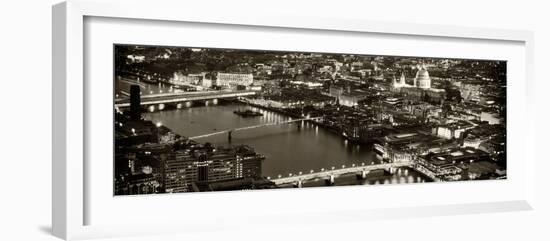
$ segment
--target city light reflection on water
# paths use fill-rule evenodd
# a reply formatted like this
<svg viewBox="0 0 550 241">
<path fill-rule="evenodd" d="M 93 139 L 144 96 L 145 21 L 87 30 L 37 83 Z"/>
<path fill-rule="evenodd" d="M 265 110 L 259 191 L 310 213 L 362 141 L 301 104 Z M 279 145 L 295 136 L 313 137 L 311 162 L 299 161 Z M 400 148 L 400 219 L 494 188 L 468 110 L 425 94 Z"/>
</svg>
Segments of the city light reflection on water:
<svg viewBox="0 0 550 241">
<path fill-rule="evenodd" d="M 232 133 L 232 138 L 230 143 L 226 135 L 219 135 L 207 137 L 197 141 L 210 143 L 223 146 L 245 144 L 251 146 L 259 153 L 265 155 L 266 159 L 263 163 L 262 172 L 264 176 L 276 177 L 280 175 L 286 176 L 290 173 L 297 173 L 310 170 L 320 170 L 326 168 L 359 165 L 363 163 L 373 164 L 380 163 L 380 159 L 370 146 L 361 146 L 357 144 L 351 143 L 340 136 L 314 124 L 302 121 L 298 123 L 275 125 Z M 270 111 L 251 107 L 244 104 L 231 103 L 171 110 L 167 110 L 159 112 L 145 113 L 144 117 L 155 122 L 160 122 L 177 133 L 186 136 L 196 136 L 217 131 L 268 123 L 288 121 L 292 118 Z M 420 182 L 422 178 L 415 172 L 404 169 L 399 169 L 392 175 L 387 175 L 374 180 L 366 181 L 364 184 Z M 234 114 L 232 111 L 250 109 L 261 112 L 263 116 L 255 118 L 244 118 Z M 342 185 L 363 184 L 361 180 L 357 180 L 353 174 L 353 178 L 343 177 L 336 178 L 335 185 Z M 315 182 L 305 182 L 304 186 L 315 185 Z"/>
</svg>

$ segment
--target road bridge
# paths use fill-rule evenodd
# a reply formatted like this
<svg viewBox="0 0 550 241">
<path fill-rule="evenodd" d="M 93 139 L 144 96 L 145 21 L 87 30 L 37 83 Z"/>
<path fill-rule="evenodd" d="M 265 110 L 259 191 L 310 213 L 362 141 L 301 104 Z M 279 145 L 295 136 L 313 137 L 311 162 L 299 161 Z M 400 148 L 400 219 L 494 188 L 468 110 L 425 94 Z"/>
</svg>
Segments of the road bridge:
<svg viewBox="0 0 550 241">
<path fill-rule="evenodd" d="M 228 99 L 256 95 L 255 91 L 244 90 L 242 91 L 214 91 L 192 92 L 166 93 L 162 93 L 146 95 L 141 95 L 141 105 L 144 106 L 159 105 L 172 104 L 176 104 L 188 102 L 193 101 L 200 101 L 218 99 Z M 126 107 L 130 106 L 130 98 L 119 98 L 115 100 L 115 106 L 119 108 Z"/>
<path fill-rule="evenodd" d="M 362 178 L 366 178 L 366 175 L 371 171 L 381 169 L 385 169 L 391 172 L 396 169 L 400 167 L 412 167 L 414 162 L 395 162 L 393 163 L 385 163 L 366 165 L 363 162 L 362 165 L 357 165 L 353 164 L 352 166 L 348 167 L 337 168 L 333 167 L 330 169 L 321 169 L 320 171 L 316 172 L 312 170 L 308 173 L 289 174 L 289 175 L 284 177 L 280 176 L 274 179 L 269 180 L 273 182 L 278 185 L 285 184 L 294 184 L 299 187 L 301 187 L 303 182 L 309 180 L 321 179 L 325 179 L 328 184 L 334 184 L 334 179 L 339 176 L 346 174 L 350 174 L 355 173 Z"/>
</svg>

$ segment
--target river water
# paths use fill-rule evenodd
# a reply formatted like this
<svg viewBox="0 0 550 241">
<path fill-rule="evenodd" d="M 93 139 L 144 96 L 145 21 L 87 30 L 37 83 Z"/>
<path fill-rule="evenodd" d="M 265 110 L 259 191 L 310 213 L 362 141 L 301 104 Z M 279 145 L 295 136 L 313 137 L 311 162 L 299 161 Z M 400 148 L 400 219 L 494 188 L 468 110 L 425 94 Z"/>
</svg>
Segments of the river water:
<svg viewBox="0 0 550 241">
<path fill-rule="evenodd" d="M 373 151 L 371 146 L 350 143 L 342 137 L 323 128 L 307 122 L 295 122 L 297 123 L 275 125 L 233 132 L 231 141 L 228 140 L 227 133 L 196 140 L 200 142 L 209 142 L 217 146 L 223 146 L 245 144 L 254 148 L 257 152 L 266 156 L 262 166 L 262 174 L 267 177 L 277 178 L 279 175 L 286 176 L 290 173 L 295 174 L 302 172 L 306 173 L 311 170 L 318 171 L 322 168 L 329 169 L 333 167 L 340 168 L 344 165 L 346 166 L 376 163 L 382 162 Z M 253 107 L 239 103 L 229 103 L 213 105 L 210 101 L 209 105 L 194 106 L 190 108 L 149 113 L 144 114 L 145 118 L 154 122 L 159 122 L 181 135 L 189 137 L 197 136 L 229 129 L 291 120 L 290 117 L 274 112 Z M 342 177 L 336 181 L 336 185 L 421 182 L 425 181 L 419 174 L 407 168 L 401 168 L 393 175 L 360 181 L 350 178 Z M 249 109 L 261 112 L 264 116 L 244 118 L 233 113 L 233 111 Z"/>
</svg>

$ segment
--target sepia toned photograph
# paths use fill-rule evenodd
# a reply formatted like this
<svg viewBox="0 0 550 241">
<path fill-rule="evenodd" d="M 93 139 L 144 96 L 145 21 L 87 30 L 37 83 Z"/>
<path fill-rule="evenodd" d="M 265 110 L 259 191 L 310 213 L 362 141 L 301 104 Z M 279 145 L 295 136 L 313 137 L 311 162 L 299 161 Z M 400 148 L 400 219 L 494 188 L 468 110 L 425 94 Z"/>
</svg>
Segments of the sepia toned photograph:
<svg viewBox="0 0 550 241">
<path fill-rule="evenodd" d="M 303 52 L 114 44 L 113 48 L 114 122 L 114 195 L 129 195 L 267 189 L 346 186 L 353 185 L 402 185 L 416 183 L 491 180 L 507 179 L 506 142 L 506 100 L 507 61 L 407 56 L 390 56 L 343 53 Z"/>
</svg>

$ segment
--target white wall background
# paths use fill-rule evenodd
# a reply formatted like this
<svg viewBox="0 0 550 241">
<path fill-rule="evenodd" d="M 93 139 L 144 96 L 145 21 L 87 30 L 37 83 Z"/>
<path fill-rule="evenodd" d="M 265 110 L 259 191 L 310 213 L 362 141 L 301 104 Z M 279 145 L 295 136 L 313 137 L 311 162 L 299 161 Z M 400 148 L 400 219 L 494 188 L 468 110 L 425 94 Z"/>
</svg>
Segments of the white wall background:
<svg viewBox="0 0 550 241">
<path fill-rule="evenodd" d="M 550 181 L 543 176 L 550 168 L 550 158 L 544 155 L 550 132 L 548 126 L 549 111 L 547 93 L 550 89 L 550 77 L 548 73 L 550 46 L 550 8 L 544 1 L 460 0 L 451 1 L 431 0 L 382 0 L 369 1 L 335 0 L 309 1 L 304 0 L 238 1 L 203 1 L 205 6 L 225 9 L 244 14 L 248 11 L 283 12 L 290 15 L 321 16 L 390 21 L 535 30 L 535 75 L 537 108 L 541 111 L 535 116 L 538 133 L 537 139 L 538 163 L 536 211 L 526 212 L 455 216 L 326 225 L 313 225 L 281 230 L 272 230 L 267 227 L 263 230 L 228 230 L 223 233 L 207 233 L 177 236 L 126 238 L 116 240 L 162 240 L 227 239 L 226 235 L 230 235 L 229 239 L 260 240 L 294 240 L 298 238 L 325 240 L 418 240 L 480 240 L 484 239 L 505 240 L 547 240 L 550 214 Z M 0 240 L 57 240 L 50 235 L 51 203 L 51 5 L 59 2 L 52 0 L 14 0 L 4 1 L 0 9 L 0 127 L 0 177 L 1 181 L 0 208 Z M 204 10 L 182 9 L 182 15 L 187 11 L 208 11 Z"/>
</svg>

